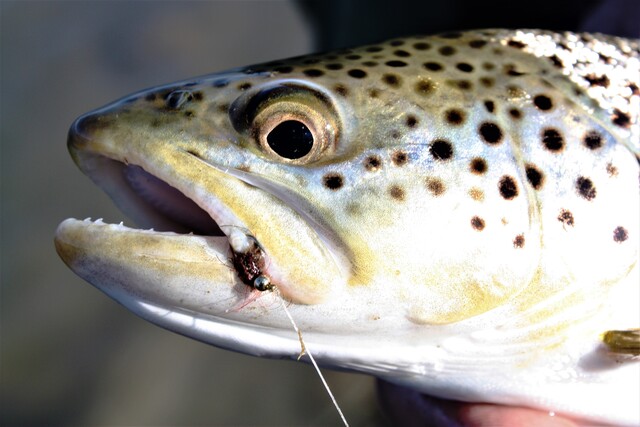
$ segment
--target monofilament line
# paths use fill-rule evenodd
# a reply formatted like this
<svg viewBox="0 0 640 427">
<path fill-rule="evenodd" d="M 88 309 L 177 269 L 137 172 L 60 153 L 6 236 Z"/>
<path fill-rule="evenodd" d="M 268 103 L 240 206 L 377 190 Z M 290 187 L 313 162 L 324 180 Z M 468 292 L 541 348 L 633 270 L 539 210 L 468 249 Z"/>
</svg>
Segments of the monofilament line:
<svg viewBox="0 0 640 427">
<path fill-rule="evenodd" d="M 305 352 L 309 357 L 329 396 L 335 407 L 345 426 L 348 427 L 349 425 L 338 404 L 328 385 L 319 368 L 311 352 L 306 346 L 302 338 L 302 334 L 287 308 L 283 298 L 279 295 L 281 304 L 295 331 L 298 335 L 301 343 L 301 357 Z"/>
</svg>

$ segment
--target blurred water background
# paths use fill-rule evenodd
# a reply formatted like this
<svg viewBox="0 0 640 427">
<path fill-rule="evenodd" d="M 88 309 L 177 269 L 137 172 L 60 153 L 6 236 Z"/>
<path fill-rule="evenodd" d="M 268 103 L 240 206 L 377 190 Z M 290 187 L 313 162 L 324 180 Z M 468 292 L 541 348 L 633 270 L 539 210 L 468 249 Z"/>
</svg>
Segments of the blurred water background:
<svg viewBox="0 0 640 427">
<path fill-rule="evenodd" d="M 266 425 L 337 425 L 339 421 L 312 367 L 299 363 L 258 359 L 210 347 L 166 331 L 141 320 L 74 275 L 56 256 L 51 237 L 58 223 L 68 217 L 103 217 L 110 223 L 124 219 L 109 199 L 75 167 L 65 147 L 67 129 L 76 116 L 142 88 L 238 66 L 401 35 L 483 27 L 519 27 L 598 31 L 639 38 L 640 1 L 634 0 L 582 0 L 521 2 L 505 1 L 485 2 L 458 0 L 437 1 L 337 0 L 291 2 L 283 0 L 171 1 L 36 1 L 0 0 L 0 186 L 1 190 L 0 377 L 0 426 L 76 425 L 81 426 Z M 367 376 L 324 371 L 351 425 L 386 425 L 375 401 L 374 381 Z"/>
</svg>

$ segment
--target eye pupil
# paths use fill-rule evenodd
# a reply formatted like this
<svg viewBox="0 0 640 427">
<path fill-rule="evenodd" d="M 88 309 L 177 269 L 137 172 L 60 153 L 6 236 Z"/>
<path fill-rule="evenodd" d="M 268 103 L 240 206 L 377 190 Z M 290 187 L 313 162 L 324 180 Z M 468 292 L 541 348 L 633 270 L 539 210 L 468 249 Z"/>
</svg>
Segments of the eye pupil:
<svg viewBox="0 0 640 427">
<path fill-rule="evenodd" d="M 267 136 L 267 141 L 272 150 L 279 155 L 288 159 L 298 159 L 308 154 L 312 149 L 314 141 L 313 135 L 307 126 L 302 122 L 294 120 L 287 120 L 275 126 Z"/>
</svg>

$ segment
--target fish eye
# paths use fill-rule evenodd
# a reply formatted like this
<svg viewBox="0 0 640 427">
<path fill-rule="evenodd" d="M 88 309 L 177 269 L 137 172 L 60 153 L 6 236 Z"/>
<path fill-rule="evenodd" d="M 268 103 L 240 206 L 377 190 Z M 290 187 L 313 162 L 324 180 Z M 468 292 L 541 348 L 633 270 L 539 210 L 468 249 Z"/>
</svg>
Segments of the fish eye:
<svg viewBox="0 0 640 427">
<path fill-rule="evenodd" d="M 231 122 L 235 129 L 251 138 L 266 156 L 281 162 L 302 165 L 316 161 L 327 152 L 335 151 L 341 128 L 341 123 L 332 99 L 318 89 L 292 83 L 281 83 L 276 85 L 258 88 L 241 96 L 232 103 L 229 112 Z"/>
<path fill-rule="evenodd" d="M 314 137 L 310 129 L 302 122 L 295 120 L 287 120 L 278 124 L 267 134 L 266 139 L 269 146 L 275 153 L 284 158 L 289 159 L 298 159 L 303 157 L 308 154 L 312 150 L 314 142 Z"/>
</svg>

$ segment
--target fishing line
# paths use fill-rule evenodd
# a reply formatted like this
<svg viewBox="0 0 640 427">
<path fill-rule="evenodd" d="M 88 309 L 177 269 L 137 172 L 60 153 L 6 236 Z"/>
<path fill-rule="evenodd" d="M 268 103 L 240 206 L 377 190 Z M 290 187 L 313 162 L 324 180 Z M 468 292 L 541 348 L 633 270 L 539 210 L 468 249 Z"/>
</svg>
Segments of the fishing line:
<svg viewBox="0 0 640 427">
<path fill-rule="evenodd" d="M 328 385 L 317 364 L 310 350 L 305 346 L 302 334 L 287 308 L 283 297 L 277 291 L 283 309 L 290 321 L 295 331 L 298 335 L 301 347 L 301 352 L 298 358 L 298 361 L 304 354 L 308 355 L 310 360 L 322 382 L 330 398 L 345 426 L 348 427 L 349 425 Z"/>
</svg>

